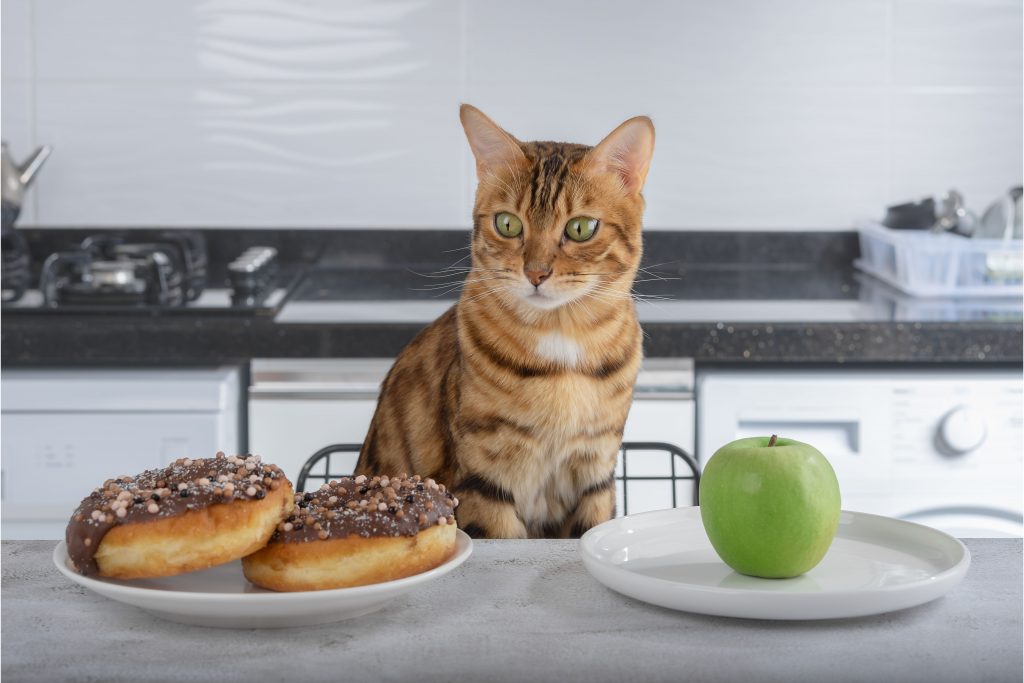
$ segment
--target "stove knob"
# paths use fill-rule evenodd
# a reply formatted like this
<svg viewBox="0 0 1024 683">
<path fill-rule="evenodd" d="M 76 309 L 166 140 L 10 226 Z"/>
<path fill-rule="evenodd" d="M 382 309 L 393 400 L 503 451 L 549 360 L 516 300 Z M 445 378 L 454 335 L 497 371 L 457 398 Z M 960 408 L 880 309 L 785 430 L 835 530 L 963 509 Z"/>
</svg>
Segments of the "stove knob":
<svg viewBox="0 0 1024 683">
<path fill-rule="evenodd" d="M 987 426 L 981 414 L 964 406 L 957 406 L 943 417 L 938 428 L 938 439 L 953 454 L 966 454 L 978 448 L 985 440 L 987 433 Z"/>
</svg>

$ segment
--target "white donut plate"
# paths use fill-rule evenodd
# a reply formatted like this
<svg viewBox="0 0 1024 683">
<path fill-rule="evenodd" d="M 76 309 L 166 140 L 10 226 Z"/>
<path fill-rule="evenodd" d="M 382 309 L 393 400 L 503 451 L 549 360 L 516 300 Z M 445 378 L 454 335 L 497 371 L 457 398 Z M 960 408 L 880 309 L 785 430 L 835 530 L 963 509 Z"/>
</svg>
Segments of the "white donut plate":
<svg viewBox="0 0 1024 683">
<path fill-rule="evenodd" d="M 595 579 L 613 590 L 639 600 L 672 609 L 718 616 L 758 619 L 805 620 L 855 617 L 887 612 L 919 605 L 944 595 L 962 581 L 970 564 L 970 553 L 959 540 L 930 527 L 876 515 L 845 511 L 841 512 L 838 530 L 824 559 L 807 573 L 791 579 L 765 579 L 737 574 L 719 558 L 704 531 L 699 506 L 643 513 L 616 519 L 593 528 L 583 535 L 580 545 L 583 563 Z"/>
<path fill-rule="evenodd" d="M 52 558 L 57 569 L 72 581 L 112 600 L 140 608 L 154 615 L 171 621 L 201 626 L 228 628 L 276 628 L 306 626 L 336 622 L 377 611 L 393 600 L 445 575 L 461 565 L 472 554 L 472 539 L 458 529 L 456 551 L 450 559 L 438 567 L 410 577 L 382 583 L 350 588 L 285 593 L 264 590 L 248 582 L 243 575 L 240 560 L 208 569 L 159 579 L 119 580 L 82 576 L 71 569 L 64 541 L 58 542 Z"/>
</svg>

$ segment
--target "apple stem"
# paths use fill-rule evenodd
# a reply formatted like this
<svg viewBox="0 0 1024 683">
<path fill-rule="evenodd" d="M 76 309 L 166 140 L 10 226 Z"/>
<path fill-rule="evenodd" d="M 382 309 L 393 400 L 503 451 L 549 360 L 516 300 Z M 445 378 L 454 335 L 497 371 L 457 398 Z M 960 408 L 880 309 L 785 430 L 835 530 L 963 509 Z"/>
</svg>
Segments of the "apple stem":
<svg viewBox="0 0 1024 683">
<path fill-rule="evenodd" d="M 778 438 L 776 434 L 773 434 L 770 438 L 768 443 L 767 446 L 770 447 L 774 446 L 776 443 Z"/>
</svg>

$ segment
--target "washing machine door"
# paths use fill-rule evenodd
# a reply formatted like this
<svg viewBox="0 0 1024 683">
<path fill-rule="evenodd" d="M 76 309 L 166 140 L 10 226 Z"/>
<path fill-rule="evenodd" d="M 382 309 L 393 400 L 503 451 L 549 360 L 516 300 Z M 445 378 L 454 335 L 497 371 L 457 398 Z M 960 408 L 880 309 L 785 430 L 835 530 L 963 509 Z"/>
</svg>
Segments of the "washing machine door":
<svg viewBox="0 0 1024 683">
<path fill-rule="evenodd" d="M 952 506 L 923 509 L 899 515 L 903 519 L 933 527 L 959 538 L 1019 538 L 1024 536 L 1024 516 L 1021 512 L 991 507 Z"/>
</svg>

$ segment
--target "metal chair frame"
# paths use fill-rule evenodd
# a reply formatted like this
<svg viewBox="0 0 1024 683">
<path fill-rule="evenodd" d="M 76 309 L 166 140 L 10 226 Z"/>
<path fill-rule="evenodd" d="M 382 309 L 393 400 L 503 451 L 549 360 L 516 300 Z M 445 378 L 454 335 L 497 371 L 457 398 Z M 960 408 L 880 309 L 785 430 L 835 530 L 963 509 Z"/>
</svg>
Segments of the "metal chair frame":
<svg viewBox="0 0 1024 683">
<path fill-rule="evenodd" d="M 676 481 L 693 481 L 693 494 L 692 505 L 699 505 L 699 497 L 700 469 L 694 457 L 676 445 L 665 442 L 623 442 L 620 446 L 620 452 L 622 456 L 622 476 L 616 477 L 617 481 L 623 481 L 623 490 L 622 502 L 624 514 L 629 514 L 627 481 L 671 481 L 672 508 L 678 506 Z M 628 451 L 664 451 L 670 453 L 671 472 L 670 476 L 629 476 L 628 471 Z M 691 470 L 689 475 L 679 475 L 677 468 L 677 458 Z"/>
<path fill-rule="evenodd" d="M 674 444 L 662 442 L 623 442 L 619 448 L 622 458 L 622 474 L 614 478 L 622 483 L 622 502 L 624 513 L 629 514 L 627 482 L 632 481 L 670 481 L 673 508 L 678 506 L 677 481 L 693 481 L 693 505 L 699 505 L 700 468 L 693 456 Z M 296 491 L 305 491 L 308 478 L 321 479 L 325 482 L 330 480 L 352 475 L 351 472 L 337 473 L 331 472 L 331 455 L 337 453 L 359 453 L 363 444 L 353 444 L 333 444 L 320 449 L 309 458 L 303 466 L 296 482 Z M 630 476 L 628 472 L 629 451 L 659 451 L 666 452 L 670 455 L 671 471 L 670 476 Z M 324 474 L 311 474 L 312 468 L 326 458 Z M 688 474 L 679 474 L 677 459 L 689 470 Z"/>
</svg>

